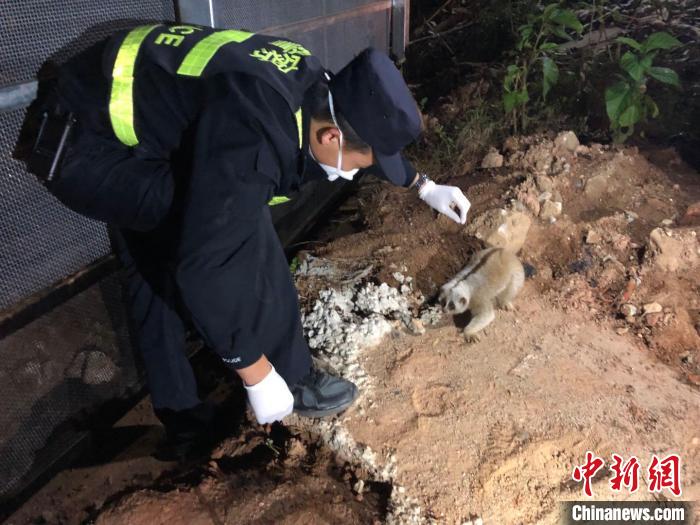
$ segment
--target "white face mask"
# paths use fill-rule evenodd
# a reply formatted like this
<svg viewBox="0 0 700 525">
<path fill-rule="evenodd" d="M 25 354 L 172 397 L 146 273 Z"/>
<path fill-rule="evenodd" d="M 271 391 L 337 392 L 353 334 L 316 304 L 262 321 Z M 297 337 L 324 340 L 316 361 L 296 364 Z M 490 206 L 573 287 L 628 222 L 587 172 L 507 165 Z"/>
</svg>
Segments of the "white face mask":
<svg viewBox="0 0 700 525">
<path fill-rule="evenodd" d="M 340 177 L 347 180 L 352 180 L 354 176 L 359 170 L 359 168 L 351 170 L 342 170 L 342 156 L 343 134 L 336 120 L 334 109 L 332 96 L 329 89 L 329 106 L 334 125 L 338 128 L 340 136 L 337 166 L 331 166 L 320 162 L 316 159 L 310 146 L 309 147 L 309 154 L 319 165 L 325 172 L 329 181 L 334 181 Z"/>
</svg>

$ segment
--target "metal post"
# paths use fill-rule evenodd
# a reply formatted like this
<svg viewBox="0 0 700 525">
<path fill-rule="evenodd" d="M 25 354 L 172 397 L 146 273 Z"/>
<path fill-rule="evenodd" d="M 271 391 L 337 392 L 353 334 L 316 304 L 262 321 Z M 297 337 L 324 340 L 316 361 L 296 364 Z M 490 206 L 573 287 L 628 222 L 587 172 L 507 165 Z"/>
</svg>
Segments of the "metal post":
<svg viewBox="0 0 700 525">
<path fill-rule="evenodd" d="M 216 27 L 214 0 L 176 0 L 176 9 L 178 21 L 182 23 L 188 23 L 201 25 L 205 26 Z"/>
<path fill-rule="evenodd" d="M 405 50 L 408 43 L 409 33 L 409 24 L 410 0 L 392 0 L 391 17 L 391 21 L 390 52 L 395 61 L 402 62 L 405 57 Z"/>
</svg>

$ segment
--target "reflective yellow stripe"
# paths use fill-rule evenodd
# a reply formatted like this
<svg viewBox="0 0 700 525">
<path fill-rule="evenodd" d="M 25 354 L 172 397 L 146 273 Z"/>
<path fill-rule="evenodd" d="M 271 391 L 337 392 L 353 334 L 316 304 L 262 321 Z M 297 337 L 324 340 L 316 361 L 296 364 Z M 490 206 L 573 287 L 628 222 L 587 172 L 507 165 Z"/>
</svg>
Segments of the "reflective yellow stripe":
<svg viewBox="0 0 700 525">
<path fill-rule="evenodd" d="M 178 69 L 177 73 L 182 75 L 199 77 L 208 63 L 222 46 L 232 42 L 239 43 L 243 42 L 253 36 L 253 33 L 236 30 L 225 30 L 213 33 L 204 38 L 195 45 L 188 53 Z"/>
<path fill-rule="evenodd" d="M 115 134 L 120 141 L 128 146 L 136 146 L 138 142 L 134 126 L 133 91 L 134 80 L 133 76 L 136 60 L 140 46 L 146 37 L 157 25 L 137 27 L 128 33 L 121 45 L 116 58 L 113 70 L 113 76 L 109 107 L 111 123 Z"/>
<path fill-rule="evenodd" d="M 274 196 L 268 203 L 269 206 L 273 206 L 287 202 L 291 200 L 291 199 L 285 196 Z"/>
<path fill-rule="evenodd" d="M 296 119 L 296 123 L 298 131 L 298 141 L 300 149 L 302 147 L 303 139 L 303 130 L 302 111 L 300 107 L 295 114 Z"/>
</svg>

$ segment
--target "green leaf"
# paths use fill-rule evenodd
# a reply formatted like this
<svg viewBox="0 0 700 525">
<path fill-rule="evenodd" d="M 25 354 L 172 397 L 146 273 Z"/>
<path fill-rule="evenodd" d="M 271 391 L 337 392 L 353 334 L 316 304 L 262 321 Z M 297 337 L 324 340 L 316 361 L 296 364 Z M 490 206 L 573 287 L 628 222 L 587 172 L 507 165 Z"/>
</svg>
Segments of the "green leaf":
<svg viewBox="0 0 700 525">
<path fill-rule="evenodd" d="M 659 109 L 657 105 L 652 98 L 647 95 L 645 95 L 643 100 L 646 107 L 647 112 L 650 113 L 652 118 L 656 118 L 660 113 Z"/>
<path fill-rule="evenodd" d="M 561 38 L 570 41 L 574 39 L 565 31 L 565 29 L 561 26 L 552 26 L 550 29 L 551 32 L 557 36 Z"/>
<path fill-rule="evenodd" d="M 533 32 L 533 25 L 524 25 L 519 28 L 520 35 L 520 39 L 517 46 L 519 50 L 520 50 L 528 44 L 530 38 Z"/>
<path fill-rule="evenodd" d="M 509 113 L 515 108 L 517 101 L 516 93 L 512 92 L 508 92 L 503 95 L 504 112 Z"/>
<path fill-rule="evenodd" d="M 512 91 L 513 86 L 515 79 L 519 76 L 520 72 L 520 68 L 513 64 L 512 64 L 507 67 L 506 74 L 504 78 L 504 89 L 509 92 Z"/>
<path fill-rule="evenodd" d="M 634 132 L 634 126 L 630 126 L 624 129 L 618 128 L 614 130 L 614 143 L 624 143 Z"/>
<path fill-rule="evenodd" d="M 583 30 L 583 26 L 574 12 L 570 10 L 566 9 L 556 9 L 552 14 L 550 19 L 554 22 L 570 29 L 571 29 L 580 34 Z"/>
<path fill-rule="evenodd" d="M 558 3 L 554 3 L 547 5 L 544 10 L 542 16 L 542 18 L 546 20 L 551 18 L 552 13 L 558 8 Z"/>
<path fill-rule="evenodd" d="M 612 86 L 607 88 L 605 92 L 606 111 L 611 121 L 615 126 L 618 124 L 619 116 L 628 107 L 632 91 L 628 83 L 623 81 L 620 81 Z"/>
<path fill-rule="evenodd" d="M 509 92 L 505 93 L 503 97 L 504 109 L 507 114 L 517 107 L 524 105 L 528 102 L 529 98 L 527 91 L 518 91 L 514 92 Z"/>
<path fill-rule="evenodd" d="M 680 87 L 680 82 L 678 74 L 673 70 L 669 68 L 661 67 L 649 67 L 648 74 L 652 77 L 661 82 L 679 87 Z"/>
<path fill-rule="evenodd" d="M 291 273 L 294 274 L 298 268 L 300 264 L 299 258 L 295 256 L 292 260 L 289 267 Z"/>
<path fill-rule="evenodd" d="M 559 48 L 559 44 L 551 42 L 546 42 L 540 46 L 539 49 L 541 51 L 548 51 L 552 50 L 557 49 Z"/>
<path fill-rule="evenodd" d="M 641 51 L 642 47 L 642 45 L 634 39 L 626 37 L 617 37 L 616 42 L 623 44 L 625 44 L 631 47 L 636 50 Z"/>
<path fill-rule="evenodd" d="M 681 42 L 671 35 L 665 32 L 657 32 L 650 35 L 642 45 L 642 50 L 646 52 L 657 49 L 670 49 L 682 45 Z"/>
<path fill-rule="evenodd" d="M 637 104 L 631 104 L 620 116 L 618 121 L 620 126 L 623 127 L 633 126 L 635 124 L 641 119 L 642 115 L 640 106 Z"/>
<path fill-rule="evenodd" d="M 651 67 L 652 62 L 655 56 L 655 53 L 650 53 L 652 54 L 644 55 L 640 61 L 640 66 L 645 74 L 646 74 Z"/>
<path fill-rule="evenodd" d="M 630 77 L 636 81 L 640 81 L 644 72 L 644 67 L 639 61 L 637 55 L 633 53 L 628 51 L 621 57 L 620 61 L 620 65 L 630 76 Z"/>
<path fill-rule="evenodd" d="M 543 83 L 543 99 L 546 99 L 547 95 L 552 87 L 558 82 L 559 75 L 559 71 L 557 65 L 551 58 L 547 57 L 542 57 Z"/>
<path fill-rule="evenodd" d="M 529 94 L 527 90 L 523 90 L 523 91 L 516 92 L 517 99 L 518 103 L 518 105 L 525 105 L 529 100 Z"/>
</svg>

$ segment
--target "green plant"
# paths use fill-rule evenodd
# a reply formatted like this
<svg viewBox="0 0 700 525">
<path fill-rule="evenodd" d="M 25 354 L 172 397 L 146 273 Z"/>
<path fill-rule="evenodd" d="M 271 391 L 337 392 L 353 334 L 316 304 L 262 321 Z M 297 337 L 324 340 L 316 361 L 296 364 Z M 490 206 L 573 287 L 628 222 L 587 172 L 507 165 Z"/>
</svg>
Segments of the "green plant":
<svg viewBox="0 0 700 525">
<path fill-rule="evenodd" d="M 505 113 L 510 117 L 514 133 L 527 127 L 527 105 L 531 98 L 533 69 L 538 62 L 541 69 L 541 96 L 544 101 L 552 87 L 558 82 L 559 72 L 555 57 L 561 45 L 555 39 L 574 40 L 570 32 L 581 35 L 583 26 L 573 11 L 559 7 L 558 2 L 547 5 L 538 15 L 528 14 L 527 22 L 518 28 L 518 41 L 516 47 L 516 61 L 507 67 L 503 83 L 503 105 Z"/>
<path fill-rule="evenodd" d="M 666 84 L 680 87 L 679 77 L 675 71 L 669 68 L 653 66 L 653 62 L 659 50 L 667 50 L 682 45 L 677 39 L 665 32 L 652 33 L 642 44 L 628 37 L 618 37 L 617 42 L 630 48 L 620 57 L 619 64 L 625 74 L 619 75 L 620 80 L 606 89 L 605 94 L 606 110 L 609 118 L 614 140 L 618 142 L 623 142 L 634 133 L 635 124 L 646 121 L 648 117 L 655 118 L 659 113 L 659 107 L 647 92 L 647 83 L 650 77 Z"/>
<path fill-rule="evenodd" d="M 295 274 L 300 264 L 299 258 L 295 256 L 292 260 L 289 267 L 291 274 Z"/>
</svg>

